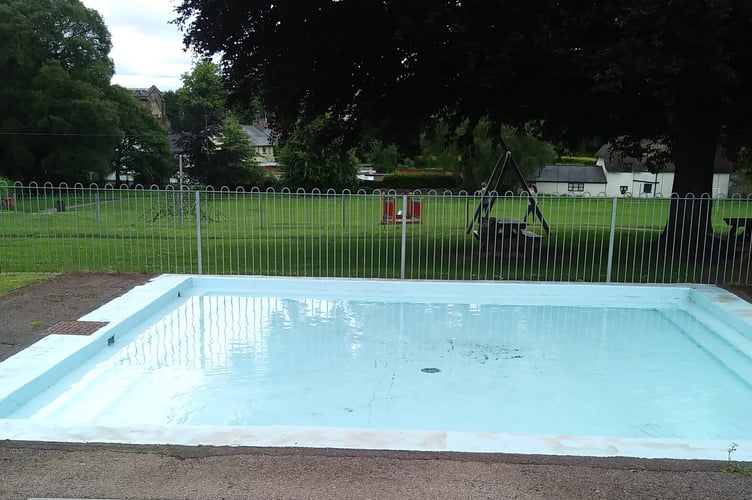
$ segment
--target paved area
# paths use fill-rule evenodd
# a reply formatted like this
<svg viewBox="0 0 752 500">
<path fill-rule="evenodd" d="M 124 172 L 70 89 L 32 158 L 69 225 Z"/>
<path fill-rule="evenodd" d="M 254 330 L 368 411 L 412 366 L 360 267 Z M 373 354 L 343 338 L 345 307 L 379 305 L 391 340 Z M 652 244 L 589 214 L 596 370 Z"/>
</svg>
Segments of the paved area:
<svg viewBox="0 0 752 500">
<path fill-rule="evenodd" d="M 752 499 L 752 477 L 722 471 L 724 461 L 691 461 L 491 454 L 427 453 L 388 451 L 270 448 L 149 446 L 0 441 L 0 499 L 58 498 L 143 499 L 515 499 L 520 500 L 564 499 Z M 149 278 L 143 275 L 73 273 L 60 275 L 47 282 L 31 285 L 0 298 L 0 361 L 44 336 L 51 325 L 74 320 Z"/>
<path fill-rule="evenodd" d="M 0 446 L 0 497 L 9 499 L 30 497 L 176 499 L 469 499 L 752 499 L 752 478 L 721 472 L 718 463 L 564 457 L 501 455 L 478 455 L 329 450 L 85 445 L 9 442 Z"/>
</svg>

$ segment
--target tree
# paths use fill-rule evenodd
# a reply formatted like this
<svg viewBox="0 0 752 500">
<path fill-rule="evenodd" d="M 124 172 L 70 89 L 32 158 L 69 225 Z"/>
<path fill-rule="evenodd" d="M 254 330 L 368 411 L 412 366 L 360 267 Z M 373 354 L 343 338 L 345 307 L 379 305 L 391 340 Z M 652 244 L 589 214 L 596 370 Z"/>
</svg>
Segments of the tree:
<svg viewBox="0 0 752 500">
<path fill-rule="evenodd" d="M 323 115 L 309 122 L 299 121 L 293 132 L 288 136 L 277 156 L 284 173 L 282 181 L 288 187 L 309 189 L 317 188 L 326 189 L 331 188 L 338 189 L 353 188 L 357 182 L 358 163 L 353 149 L 345 150 L 342 146 L 344 141 L 331 126 L 331 116 Z"/>
<path fill-rule="evenodd" d="M 377 172 L 386 173 L 390 173 L 395 171 L 400 163 L 400 156 L 396 144 L 384 145 L 382 141 L 376 138 L 370 137 L 364 141 L 363 148 L 363 158 L 365 163 L 371 165 Z"/>
<path fill-rule="evenodd" d="M 110 99 L 118 105 L 117 115 L 119 120 L 118 125 L 123 134 L 123 140 L 115 147 L 111 162 L 111 170 L 115 173 L 117 186 L 121 183 L 121 175 L 125 173 L 131 173 L 136 183 L 145 185 L 166 183 L 170 175 L 177 170 L 177 160 L 171 149 L 166 130 L 147 108 L 137 101 L 127 89 L 114 85 L 110 88 Z"/>
<path fill-rule="evenodd" d="M 177 91 L 177 114 L 173 129 L 180 134 L 179 143 L 188 160 L 183 172 L 195 181 L 215 186 L 229 186 L 259 184 L 265 176 L 264 172 L 255 160 L 255 153 L 247 137 L 232 114 L 227 110 L 226 99 L 227 93 L 219 74 L 219 68 L 207 59 L 196 63 L 191 72 L 183 75 L 183 87 Z"/>
<path fill-rule="evenodd" d="M 258 96 L 254 96 L 249 102 L 235 102 L 230 108 L 234 116 L 235 116 L 243 123 L 251 123 L 255 120 L 266 116 L 266 112 L 264 111 L 263 106 Z"/>
<path fill-rule="evenodd" d="M 248 137 L 233 115 L 228 115 L 222 122 L 222 136 L 219 142 L 219 147 L 211 156 L 211 166 L 210 171 L 211 177 L 207 176 L 208 184 L 221 185 L 223 180 L 232 179 L 234 185 L 255 186 L 261 185 L 266 177 L 266 173 L 255 160 L 256 152 L 250 144 Z"/>
<path fill-rule="evenodd" d="M 521 171 L 526 177 L 531 178 L 537 175 L 537 171 L 546 165 L 549 165 L 555 162 L 557 158 L 557 154 L 552 144 L 538 139 L 530 131 L 526 126 L 519 129 L 509 126 L 503 126 L 501 132 L 506 145 L 513 154 L 515 160 Z M 486 122 L 486 126 L 491 130 L 491 124 Z M 485 124 L 481 120 L 480 125 Z"/>
<path fill-rule="evenodd" d="M 443 112 L 474 124 L 486 115 L 497 128 L 504 122 L 516 126 L 535 121 L 544 137 L 570 142 L 596 136 L 628 146 L 650 139 L 665 144 L 676 169 L 674 189 L 679 196 L 711 193 L 715 152 L 719 145 L 731 156 L 751 142 L 748 121 L 752 105 L 752 0 L 715 0 L 567 2 L 475 0 L 471 1 L 397 0 L 386 2 L 327 1 L 295 2 L 216 2 L 209 0 L 184 0 L 177 10 L 187 43 L 201 53 L 221 55 L 223 68 L 237 96 L 260 91 L 282 130 L 302 113 L 309 117 L 328 112 L 346 129 L 365 128 L 408 138 L 407 130 L 418 130 L 434 113 Z M 712 230 L 708 219 L 710 202 L 685 207 L 675 201 L 665 236 L 697 241 Z M 679 222 L 678 213 L 686 213 L 694 231 Z"/>
<path fill-rule="evenodd" d="M 106 26 L 98 13 L 85 7 L 77 0 L 7 0 L 0 5 L 0 71 L 4 76 L 0 91 L 0 172 L 16 180 L 45 182 L 50 181 L 87 182 L 101 179 L 107 174 L 111 152 L 121 137 L 118 127 L 117 107 L 107 97 L 114 66 L 109 57 L 111 42 Z"/>
<path fill-rule="evenodd" d="M 493 135 L 497 131 L 487 119 L 483 118 L 472 127 L 470 144 L 463 140 L 470 125 L 469 120 L 464 120 L 454 130 L 446 120 L 436 120 L 431 131 L 423 134 L 420 141 L 422 149 L 420 160 L 423 165 L 432 166 L 450 171 L 462 172 L 463 187 L 470 191 L 475 191 L 481 183 L 488 179 L 504 150 L 502 142 L 513 152 L 513 156 L 523 176 L 532 177 L 539 168 L 554 161 L 557 156 L 552 145 L 537 139 L 524 129 L 519 130 L 503 125 L 501 133 L 503 141 Z M 491 186 L 492 189 L 506 190 L 519 187 L 520 181 L 512 165 L 508 165 L 501 180 L 503 185 Z"/>
<path fill-rule="evenodd" d="M 420 152 L 416 159 L 416 164 L 421 167 L 438 169 L 451 172 L 458 172 L 462 170 L 462 162 L 461 147 L 458 140 L 466 131 L 469 122 L 465 121 L 454 127 L 446 120 L 438 119 L 433 121 L 432 126 L 421 135 L 419 140 Z"/>
<path fill-rule="evenodd" d="M 165 111 L 169 121 L 172 130 L 180 128 L 181 118 L 179 108 L 177 92 L 173 90 L 168 90 L 163 93 L 163 98 L 165 105 Z"/>
</svg>

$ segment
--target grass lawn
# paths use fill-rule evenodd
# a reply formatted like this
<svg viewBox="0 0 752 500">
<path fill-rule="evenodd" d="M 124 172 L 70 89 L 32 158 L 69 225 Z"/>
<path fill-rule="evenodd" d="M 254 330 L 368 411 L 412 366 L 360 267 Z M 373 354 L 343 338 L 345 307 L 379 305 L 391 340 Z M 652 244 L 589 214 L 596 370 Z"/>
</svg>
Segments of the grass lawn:
<svg viewBox="0 0 752 500">
<path fill-rule="evenodd" d="M 6 273 L 4 274 L 0 273 L 0 296 L 7 294 L 9 292 L 26 285 L 37 282 L 47 280 L 56 274 L 54 273 Z"/>
</svg>

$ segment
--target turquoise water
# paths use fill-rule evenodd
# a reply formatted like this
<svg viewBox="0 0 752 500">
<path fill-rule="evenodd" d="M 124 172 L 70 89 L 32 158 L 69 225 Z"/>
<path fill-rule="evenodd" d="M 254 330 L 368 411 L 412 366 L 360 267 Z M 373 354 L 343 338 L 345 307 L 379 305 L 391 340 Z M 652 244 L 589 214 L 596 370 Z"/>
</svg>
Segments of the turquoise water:
<svg viewBox="0 0 752 500">
<path fill-rule="evenodd" d="M 512 305 L 378 300 L 334 298 L 309 298 L 261 293 L 184 295 L 138 326 L 5 418 L 108 425 L 295 426 L 466 431 L 663 438 L 730 439 L 752 435 L 751 359 L 723 340 L 725 325 L 707 325 L 682 308 L 555 305 Z"/>
</svg>

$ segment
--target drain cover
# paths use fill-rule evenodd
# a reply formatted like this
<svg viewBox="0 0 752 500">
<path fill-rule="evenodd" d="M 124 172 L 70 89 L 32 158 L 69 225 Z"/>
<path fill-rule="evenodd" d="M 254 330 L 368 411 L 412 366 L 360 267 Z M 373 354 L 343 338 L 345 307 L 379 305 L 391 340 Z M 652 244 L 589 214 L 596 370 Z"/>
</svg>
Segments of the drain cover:
<svg viewBox="0 0 752 500">
<path fill-rule="evenodd" d="M 428 367 L 426 368 L 422 368 L 421 371 L 425 373 L 437 373 L 441 371 L 440 369 L 432 367 Z"/>
</svg>

